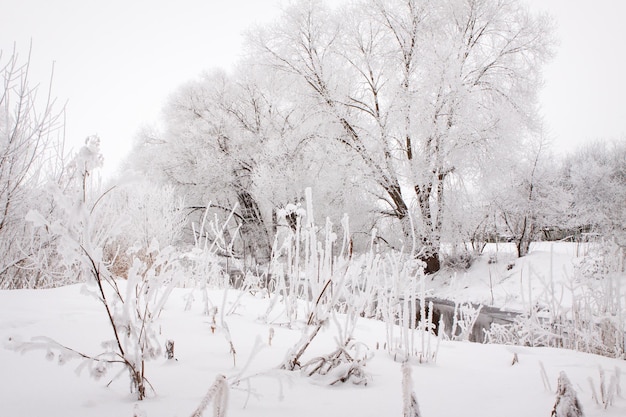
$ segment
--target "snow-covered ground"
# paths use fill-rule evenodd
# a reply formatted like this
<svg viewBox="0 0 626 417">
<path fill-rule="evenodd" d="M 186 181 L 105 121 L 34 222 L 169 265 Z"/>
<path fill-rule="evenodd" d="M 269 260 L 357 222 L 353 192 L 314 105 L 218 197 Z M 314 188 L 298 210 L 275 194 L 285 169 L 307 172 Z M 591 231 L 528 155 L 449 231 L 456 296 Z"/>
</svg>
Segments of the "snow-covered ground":
<svg viewBox="0 0 626 417">
<path fill-rule="evenodd" d="M 575 265 L 580 263 L 584 256 L 594 252 L 594 243 L 553 242 L 532 242 L 528 256 L 517 259 L 514 243 L 487 244 L 482 256 L 478 257 L 467 271 L 442 271 L 429 283 L 429 288 L 439 297 L 461 302 L 472 302 L 514 311 L 527 311 L 530 305 L 542 304 L 554 296 L 559 298 L 562 304 L 570 305 L 571 301 L 571 292 L 566 289 L 577 279 Z"/>
<path fill-rule="evenodd" d="M 80 363 L 73 360 L 60 367 L 57 357 L 40 350 L 20 354 L 8 349 L 0 349 L 0 417 L 49 417 L 120 416 L 175 417 L 191 415 L 219 373 L 233 379 L 244 369 L 240 384 L 230 388 L 228 416 L 326 416 L 402 416 L 401 366 L 382 348 L 386 339 L 384 323 L 365 319 L 359 320 L 354 337 L 368 347 L 372 356 L 366 366 L 369 376 L 367 386 L 347 384 L 330 386 L 327 379 L 277 369 L 288 351 L 301 338 L 301 330 L 281 325 L 280 319 L 268 324 L 260 319 L 267 309 L 269 300 L 266 295 L 228 292 L 224 303 L 224 291 L 209 292 L 211 302 L 219 307 L 237 305 L 231 314 L 225 317 L 236 353 L 234 361 L 223 330 L 212 331 L 210 317 L 203 315 L 198 293 L 190 311 L 184 311 L 189 289 L 177 289 L 172 294 L 160 319 L 161 338 L 175 340 L 176 361 L 161 358 L 147 363 L 146 375 L 157 393 L 140 403 L 129 393 L 128 378 L 124 375 L 109 384 L 115 371 L 95 381 L 86 371 L 78 375 L 73 371 Z M 549 416 L 555 401 L 555 390 L 559 372 L 565 371 L 577 393 L 587 416 L 626 417 L 626 361 L 560 349 L 519 347 L 447 341 L 440 341 L 436 362 L 412 364 L 413 387 L 423 416 L 512 417 Z M 45 335 L 67 346 L 91 354 L 102 351 L 101 343 L 112 338 L 104 309 L 95 298 L 81 294 L 81 284 L 50 290 L 0 291 L 0 337 L 3 344 Z M 461 301 L 471 300 L 513 308 L 525 307 L 529 296 L 538 298 L 547 279 L 566 280 L 571 271 L 573 255 L 565 244 L 558 247 L 535 247 L 533 253 L 507 270 L 506 254 L 500 250 L 497 264 L 489 264 L 484 256 L 465 274 L 432 282 L 432 289 L 439 295 L 446 295 Z M 621 394 L 607 410 L 596 404 L 592 397 L 591 383 L 600 390 L 599 368 L 605 371 L 607 383 L 612 375 L 622 374 Z M 334 350 L 337 331 L 332 324 L 321 331 L 303 357 L 303 361 Z M 264 346 L 245 367 L 256 342 Z M 550 386 L 544 383 L 542 366 Z M 512 364 L 515 353 L 520 362 Z M 204 415 L 213 415 L 210 407 Z M 530 285 L 525 280 L 534 277 Z"/>
</svg>

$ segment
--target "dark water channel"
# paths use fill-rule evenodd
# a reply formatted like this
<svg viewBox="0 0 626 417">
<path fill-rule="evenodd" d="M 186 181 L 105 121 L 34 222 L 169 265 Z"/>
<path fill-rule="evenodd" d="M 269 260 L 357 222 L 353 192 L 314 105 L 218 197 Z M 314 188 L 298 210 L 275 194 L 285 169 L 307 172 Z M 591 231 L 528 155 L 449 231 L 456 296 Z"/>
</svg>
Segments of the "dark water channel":
<svg viewBox="0 0 626 417">
<path fill-rule="evenodd" d="M 504 325 L 510 324 L 522 313 L 503 310 L 499 308 L 483 305 L 475 322 L 468 336 L 469 341 L 482 343 L 485 339 L 485 331 L 488 331 L 493 323 Z M 439 335 L 439 325 L 440 321 L 444 323 L 445 333 L 448 337 L 459 336 L 461 329 L 457 327 L 455 335 L 451 334 L 454 323 L 455 309 L 455 302 L 449 300 L 433 297 L 426 297 L 426 314 L 428 317 L 428 307 L 432 301 L 433 309 L 432 322 L 435 326 L 435 333 Z M 246 277 L 242 271 L 232 268 L 229 272 L 229 277 L 230 285 L 234 288 L 239 289 L 243 288 Z M 271 277 L 266 275 L 261 275 L 257 284 L 262 288 L 272 288 L 273 283 Z M 417 299 L 417 323 L 420 319 L 421 309 Z M 466 305 L 468 304 L 474 309 L 478 309 L 481 305 L 472 303 L 462 303 Z M 457 310 L 457 318 L 459 314 Z"/>
<path fill-rule="evenodd" d="M 503 310 L 499 308 L 483 305 L 469 335 L 469 341 L 482 343 L 485 339 L 485 331 L 488 331 L 493 323 L 504 325 L 511 324 L 520 313 Z M 432 302 L 433 307 L 432 320 L 433 324 L 437 326 L 435 333 L 439 333 L 438 324 L 442 321 L 445 326 L 445 332 L 448 337 L 457 336 L 460 334 L 461 330 L 458 325 L 454 336 L 451 333 L 454 323 L 455 309 L 455 304 L 453 301 L 436 298 L 426 298 L 426 313 L 428 316 L 428 305 Z M 469 305 L 474 309 L 478 309 L 481 305 L 470 303 L 464 303 Z M 417 313 L 417 319 L 420 319 L 420 309 Z"/>
</svg>

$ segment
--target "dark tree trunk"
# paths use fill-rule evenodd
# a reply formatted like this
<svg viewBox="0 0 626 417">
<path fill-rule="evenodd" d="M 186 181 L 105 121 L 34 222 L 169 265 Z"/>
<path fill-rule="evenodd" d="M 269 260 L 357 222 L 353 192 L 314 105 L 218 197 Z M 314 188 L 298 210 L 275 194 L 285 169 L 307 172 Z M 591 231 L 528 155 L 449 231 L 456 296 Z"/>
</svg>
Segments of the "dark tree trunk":
<svg viewBox="0 0 626 417">
<path fill-rule="evenodd" d="M 436 272 L 440 270 L 441 266 L 439 258 L 439 254 L 437 250 L 437 252 L 427 254 L 420 257 L 420 258 L 426 265 L 424 273 L 431 274 Z"/>
<path fill-rule="evenodd" d="M 439 236 L 440 230 L 437 228 L 441 225 L 440 216 L 433 225 L 432 207 L 430 201 L 433 188 L 432 183 L 424 186 L 417 185 L 414 187 L 418 200 L 421 215 L 425 230 L 422 239 L 422 250 L 419 259 L 426 263 L 425 274 L 431 274 L 439 271 L 441 266 L 439 258 L 440 251 L 439 246 Z"/>
<path fill-rule="evenodd" d="M 271 249 L 269 235 L 262 217 L 258 204 L 252 195 L 247 191 L 240 191 L 237 196 L 240 206 L 242 223 L 240 230 L 243 241 L 245 256 L 250 256 L 258 263 L 265 263 L 270 259 Z"/>
<path fill-rule="evenodd" d="M 521 230 L 519 235 L 516 239 L 517 256 L 520 257 L 526 256 L 528 254 L 531 241 L 532 240 L 533 230 L 532 224 L 529 225 L 530 221 L 526 216 L 523 221 Z"/>
<path fill-rule="evenodd" d="M 516 244 L 517 252 L 518 257 L 522 257 L 527 255 L 529 251 L 530 243 L 531 243 L 530 239 L 525 237 L 520 237 L 522 238 L 519 238 Z"/>
<path fill-rule="evenodd" d="M 405 238 L 411 241 L 415 232 L 409 220 L 408 208 L 402 197 L 399 185 L 387 187 L 386 190 L 394 204 L 393 212 L 393 216 L 397 218 L 401 223 L 403 232 Z M 425 274 L 431 274 L 440 270 L 439 249 L 439 243 L 431 241 L 429 238 L 423 237 L 422 242 L 424 251 L 421 251 L 417 257 L 425 263 Z M 422 215 L 426 217 L 426 226 L 432 230 L 432 223 L 430 219 L 430 206 L 427 202 L 421 207 Z"/>
</svg>

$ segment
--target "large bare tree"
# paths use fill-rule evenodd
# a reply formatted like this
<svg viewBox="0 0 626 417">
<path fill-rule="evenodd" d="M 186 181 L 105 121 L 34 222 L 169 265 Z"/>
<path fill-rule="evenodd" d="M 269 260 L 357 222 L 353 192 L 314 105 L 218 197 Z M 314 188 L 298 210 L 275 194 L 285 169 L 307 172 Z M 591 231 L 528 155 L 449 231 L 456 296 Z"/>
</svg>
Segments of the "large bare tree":
<svg viewBox="0 0 626 417">
<path fill-rule="evenodd" d="M 368 167 L 363 177 L 383 204 L 381 212 L 399 221 L 406 242 L 413 242 L 413 252 L 426 262 L 428 272 L 438 271 L 441 233 L 445 219 L 445 191 L 450 181 L 475 174 L 483 163 L 493 156 L 493 150 L 504 144 L 511 145 L 518 134 L 534 127 L 535 103 L 541 65 L 549 55 L 550 37 L 549 21 L 541 16 L 532 16 L 518 0 L 449 0 L 436 2 L 424 0 L 365 0 L 334 12 L 319 1 L 302 1 L 288 8 L 278 24 L 257 32 L 252 38 L 257 51 L 272 69 L 300 80 L 303 103 L 325 113 L 329 122 L 337 127 L 333 136 L 339 144 L 351 150 Z"/>
</svg>

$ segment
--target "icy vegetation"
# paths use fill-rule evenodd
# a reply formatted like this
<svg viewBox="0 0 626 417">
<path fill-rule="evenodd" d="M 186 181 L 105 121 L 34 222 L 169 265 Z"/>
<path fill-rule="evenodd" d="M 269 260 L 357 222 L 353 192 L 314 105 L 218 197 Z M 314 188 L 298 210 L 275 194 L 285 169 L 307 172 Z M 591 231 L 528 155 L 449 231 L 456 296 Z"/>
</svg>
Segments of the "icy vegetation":
<svg viewBox="0 0 626 417">
<path fill-rule="evenodd" d="M 575 395 L 586 416 L 622 416 L 626 405 L 621 377 L 626 371 L 625 361 L 571 350 L 542 347 L 469 343 L 418 331 L 413 334 L 401 325 L 358 316 L 350 318 L 350 312 L 333 312 L 330 318 L 314 301 L 299 300 L 291 304 L 283 294 L 253 287 L 243 290 L 191 287 L 173 289 L 156 322 L 156 339 L 164 350 L 167 339 L 175 341 L 174 358 L 168 360 L 164 352 L 147 363 L 144 373 L 154 391 L 150 390 L 145 400 L 138 403 L 136 394 L 129 394 L 129 380 L 123 363 L 113 364 L 105 375 L 95 368 L 82 370 L 85 359 L 54 350 L 57 342 L 94 356 L 103 351 L 102 343 L 111 339 L 111 329 L 100 301 L 84 294 L 82 283 L 55 289 L 0 291 L 0 333 L 5 346 L 24 351 L 21 355 L 6 349 L 0 350 L 2 406 L 6 415 L 96 416 L 131 415 L 138 409 L 148 416 L 218 416 L 225 407 L 229 416 L 264 415 L 423 415 L 513 416 L 548 415 L 554 407 L 558 414 Z M 26 351 L 30 343 L 42 343 L 43 351 Z M 569 391 L 563 391 L 562 372 L 570 379 Z M 407 338 L 415 353 L 406 359 Z M 319 328 L 317 322 L 324 317 L 331 319 Z M 431 342 L 431 356 L 422 354 L 430 348 L 422 343 Z M 128 283 L 120 281 L 120 289 L 126 293 Z M 209 316 L 205 311 L 203 296 L 209 304 Z M 313 310 L 319 319 L 309 320 Z"/>
<path fill-rule="evenodd" d="M 0 414 L 11 416 L 345 416 L 583 416 L 623 416 L 626 408 L 622 378 L 626 369 L 626 145 L 621 142 L 596 144 L 556 161 L 550 153 L 536 110 L 542 66 L 553 53 L 549 18 L 531 15 L 519 1 L 473 0 L 359 0 L 340 8 L 328 8 L 320 1 L 291 2 L 278 23 L 249 31 L 246 56 L 234 73 L 210 72 L 179 87 L 165 105 L 160 126 L 140 132 L 122 175 L 104 182 L 98 175 L 103 163 L 98 135 L 89 136 L 75 153 L 64 150 L 62 115 L 48 96 L 43 102 L 28 80 L 28 62 L 1 54 L 0 155 Z"/>
<path fill-rule="evenodd" d="M 131 265 L 124 279 L 110 275 L 111 262 L 94 255 L 101 251 L 75 242 L 65 232 L 66 260 L 88 276 L 85 282 L 47 290 L 17 290 L 0 292 L 2 349 L 0 359 L 10 378 L 2 378 L 3 405 L 10 415 L 95 415 L 193 416 L 282 415 L 369 415 L 388 413 L 407 416 L 438 415 L 543 415 L 565 416 L 622 415 L 626 402 L 622 395 L 621 376 L 624 372 L 624 274 L 610 273 L 599 280 L 585 265 L 613 265 L 597 259 L 603 244 L 540 243 L 532 245 L 530 256 L 516 260 L 512 244 L 493 246 L 466 271 L 440 271 L 436 277 L 425 275 L 420 262 L 394 252 L 355 254 L 349 250 L 348 221 L 336 230 L 329 221 L 324 229 L 304 220 L 312 214 L 312 203 L 299 214 L 296 229 L 275 245 L 268 267 L 242 273 L 237 259 L 226 260 L 205 231 L 223 231 L 219 223 L 206 220 L 193 227 L 200 237 L 187 252 L 159 248 L 156 242 L 144 250 L 130 249 Z M 478 333 L 487 344 L 473 343 L 480 314 L 505 315 L 505 324 L 487 323 Z M 53 226 L 32 214 L 28 217 L 48 232 L 57 233 Z M 438 306 L 442 297 L 454 301 L 451 315 Z M 468 411 L 467 403 L 480 404 Z M 28 400 L 37 391 L 37 401 Z"/>
</svg>

